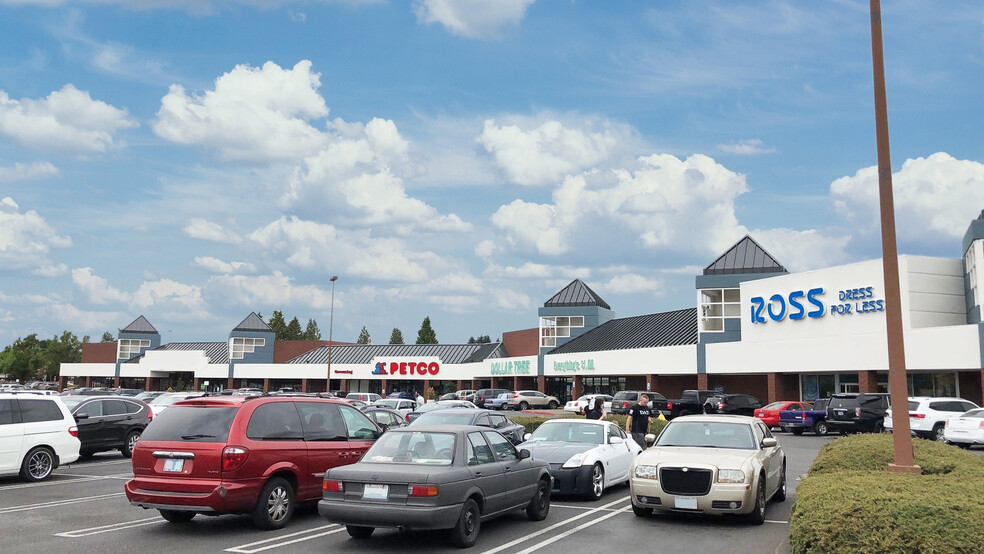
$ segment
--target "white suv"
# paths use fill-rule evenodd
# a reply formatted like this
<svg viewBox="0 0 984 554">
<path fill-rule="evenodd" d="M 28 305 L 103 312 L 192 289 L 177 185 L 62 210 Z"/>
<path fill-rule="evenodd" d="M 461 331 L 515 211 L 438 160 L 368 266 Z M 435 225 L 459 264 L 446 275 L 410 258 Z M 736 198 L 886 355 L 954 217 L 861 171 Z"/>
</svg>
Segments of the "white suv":
<svg viewBox="0 0 984 554">
<path fill-rule="evenodd" d="M 61 464 L 67 464 L 78 460 L 81 445 L 75 419 L 60 398 L 53 396 L 43 396 L 27 393 L 0 393 L 0 475 L 20 474 L 26 481 L 39 481 L 49 477 L 53 470 Z"/>
<path fill-rule="evenodd" d="M 908 403 L 908 413 L 911 432 L 915 435 L 943 442 L 945 424 L 948 418 L 955 417 L 968 411 L 979 408 L 976 404 L 963 399 L 951 397 L 910 397 Z M 892 410 L 888 410 L 884 422 L 884 427 L 887 431 L 891 431 L 893 427 Z"/>
</svg>

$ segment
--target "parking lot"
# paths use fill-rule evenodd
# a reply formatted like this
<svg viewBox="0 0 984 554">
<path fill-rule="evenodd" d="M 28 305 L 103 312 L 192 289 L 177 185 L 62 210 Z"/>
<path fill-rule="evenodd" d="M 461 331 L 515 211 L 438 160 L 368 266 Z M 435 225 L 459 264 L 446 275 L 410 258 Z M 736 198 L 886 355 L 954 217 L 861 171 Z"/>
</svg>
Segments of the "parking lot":
<svg viewBox="0 0 984 554">
<path fill-rule="evenodd" d="M 352 540 L 341 526 L 329 524 L 317 515 L 315 507 L 301 507 L 286 529 L 266 532 L 255 529 L 247 516 L 197 517 L 189 524 L 168 524 L 156 512 L 130 507 L 123 494 L 123 483 L 131 477 L 130 461 L 117 454 L 101 454 L 88 461 L 60 467 L 50 480 L 30 485 L 14 478 L 0 479 L 0 525 L 4 530 L 4 551 L 101 552 L 147 551 L 168 552 L 234 552 L 243 554 L 261 552 L 457 552 L 436 532 L 401 533 L 395 530 L 379 530 L 367 541 Z M 739 520 L 708 517 L 656 516 L 647 520 L 632 515 L 627 485 L 609 489 L 598 503 L 575 498 L 554 497 L 549 517 L 541 522 L 529 522 L 522 512 L 483 524 L 481 536 L 472 551 L 484 553 L 560 553 L 602 551 L 643 551 L 788 552 L 788 521 L 799 475 L 805 474 L 820 447 L 833 438 L 781 434 L 777 435 L 787 455 L 790 498 L 784 503 L 769 504 L 764 527 L 752 527 Z"/>
</svg>

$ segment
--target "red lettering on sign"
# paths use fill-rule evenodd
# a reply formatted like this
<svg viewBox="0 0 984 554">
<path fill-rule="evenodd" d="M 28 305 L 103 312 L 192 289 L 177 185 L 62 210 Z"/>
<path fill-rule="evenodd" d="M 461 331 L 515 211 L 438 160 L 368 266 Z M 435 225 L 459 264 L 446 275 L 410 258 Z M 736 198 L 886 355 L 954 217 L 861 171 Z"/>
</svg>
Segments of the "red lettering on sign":
<svg viewBox="0 0 984 554">
<path fill-rule="evenodd" d="M 432 375 L 437 375 L 440 369 L 440 368 L 439 364 L 435 362 L 431 362 L 427 367 L 427 371 Z"/>
</svg>

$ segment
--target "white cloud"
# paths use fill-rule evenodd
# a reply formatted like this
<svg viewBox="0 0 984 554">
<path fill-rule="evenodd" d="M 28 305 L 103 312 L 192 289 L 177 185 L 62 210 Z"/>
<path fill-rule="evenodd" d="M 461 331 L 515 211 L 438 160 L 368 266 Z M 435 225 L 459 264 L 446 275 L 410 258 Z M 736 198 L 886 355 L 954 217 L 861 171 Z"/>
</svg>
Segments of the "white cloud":
<svg viewBox="0 0 984 554">
<path fill-rule="evenodd" d="M 523 129 L 519 124 L 497 125 L 494 119 L 485 120 L 483 130 L 477 140 L 494 158 L 509 180 L 521 185 L 532 186 L 557 183 L 564 176 L 595 165 L 609 158 L 619 144 L 625 142 L 621 137 L 629 132 L 618 128 L 608 121 L 598 122 L 584 121 L 584 129 L 568 127 L 556 120 L 547 120 L 538 126 L 529 128 L 536 123 L 528 120 L 521 123 L 528 129 Z"/>
<path fill-rule="evenodd" d="M 62 275 L 67 272 L 68 268 L 66 264 L 61 263 L 42 265 L 31 271 L 31 274 L 44 277 L 56 277 Z"/>
<path fill-rule="evenodd" d="M 137 126 L 137 122 L 129 119 L 126 109 L 116 108 L 102 101 L 93 100 L 88 92 L 80 91 L 70 84 L 66 84 L 62 89 L 51 93 L 45 98 L 37 100 L 29 99 L 13 100 L 4 91 L 0 91 L 0 133 L 28 147 L 41 150 L 50 150 L 81 154 L 100 152 L 120 146 L 114 140 L 114 133 L 120 130 Z"/>
<path fill-rule="evenodd" d="M 142 309 L 154 308 L 159 313 L 193 319 L 205 319 L 210 317 L 201 295 L 201 287 L 186 284 L 167 279 L 162 279 L 155 281 L 144 281 L 133 296 L 131 306 Z"/>
<path fill-rule="evenodd" d="M 207 221 L 203 219 L 193 219 L 183 228 L 183 232 L 190 237 L 215 242 L 229 244 L 239 244 L 243 239 L 236 233 L 216 223 Z"/>
<path fill-rule="evenodd" d="M 297 285 L 293 283 L 294 279 L 278 271 L 274 271 L 271 275 L 252 276 L 236 275 L 224 275 L 214 276 L 209 279 L 206 289 L 210 297 L 214 295 L 224 301 L 247 306 L 270 306 L 274 307 L 289 306 L 318 310 L 329 309 L 331 300 L 331 293 L 313 285 Z M 336 294 L 335 305 L 341 304 Z"/>
<path fill-rule="evenodd" d="M 851 239 L 851 235 L 831 235 L 816 229 L 801 231 L 782 228 L 750 231 L 750 235 L 758 242 L 789 271 L 797 272 L 830 267 L 850 262 L 851 260 L 845 249 Z"/>
<path fill-rule="evenodd" d="M 280 160 L 297 160 L 315 153 L 327 143 L 327 136 L 309 124 L 307 120 L 328 116 L 328 108 L 317 90 L 320 86 L 320 74 L 311 72 L 311 62 L 303 59 L 291 69 L 284 69 L 272 62 L 266 62 L 260 69 L 241 64 L 216 79 L 214 88 L 201 95 L 188 95 L 181 85 L 172 85 L 163 100 L 152 129 L 160 136 L 172 142 L 216 149 L 223 159 L 250 162 Z"/>
<path fill-rule="evenodd" d="M 976 217 L 984 206 L 984 164 L 969 160 L 958 160 L 946 153 L 939 152 L 925 158 L 907 159 L 898 172 L 893 173 L 893 190 L 897 235 L 900 240 L 921 241 L 949 241 L 963 236 L 970 221 Z M 867 235 L 879 234 L 880 226 L 877 165 L 861 169 L 853 175 L 836 179 L 829 188 L 837 211 L 852 227 Z"/>
<path fill-rule="evenodd" d="M 448 312 L 459 314 L 469 314 L 474 313 L 476 307 L 480 305 L 480 300 L 474 296 L 460 295 L 435 295 L 427 298 L 428 304 L 439 306 Z"/>
<path fill-rule="evenodd" d="M 487 259 L 493 256 L 496 252 L 502 250 L 501 246 L 497 245 L 493 240 L 483 240 L 475 247 L 474 251 L 476 255 L 484 259 Z"/>
<path fill-rule="evenodd" d="M 63 303 L 44 306 L 39 313 L 40 319 L 47 322 L 56 321 L 59 327 L 73 330 L 84 329 L 107 329 L 119 324 L 120 320 L 125 316 L 119 312 L 107 312 L 82 310 L 72 305 Z"/>
<path fill-rule="evenodd" d="M 570 266 L 555 266 L 530 262 L 527 262 L 520 266 L 501 266 L 494 264 L 490 264 L 484 273 L 488 277 L 511 280 L 520 279 L 541 279 L 554 278 L 560 276 L 575 276 L 581 278 L 589 278 L 593 271 L 589 268 L 577 268 Z"/>
<path fill-rule="evenodd" d="M 528 295 L 509 289 L 500 289 L 492 292 L 493 296 L 493 303 L 497 308 L 508 311 L 516 311 L 527 310 L 532 307 L 532 301 Z"/>
<path fill-rule="evenodd" d="M 618 169 L 607 172 L 596 171 L 569 177 L 553 192 L 553 204 L 538 204 L 518 200 L 500 207 L 491 218 L 493 225 L 502 231 L 510 244 L 546 255 L 558 255 L 568 252 L 575 242 L 581 249 L 596 247 L 606 251 L 642 245 L 649 248 L 680 252 L 698 251 L 712 253 L 727 247 L 745 232 L 734 214 L 735 198 L 747 191 L 745 176 L 730 171 L 707 156 L 696 154 L 682 160 L 670 155 L 655 155 L 639 158 L 633 170 Z M 625 240 L 613 244 L 611 237 L 624 235 Z"/>
<path fill-rule="evenodd" d="M 72 278 L 74 285 L 87 294 L 89 301 L 96 304 L 119 303 L 125 304 L 131 302 L 131 295 L 115 288 L 109 285 L 107 280 L 96 275 L 91 267 L 72 269 Z"/>
<path fill-rule="evenodd" d="M 438 23 L 442 25 L 451 33 L 470 38 L 491 38 L 499 36 L 499 29 L 508 24 L 513 24 L 522 20 L 528 7 L 535 0 L 498 0 L 491 2 L 484 0 L 415 0 L 413 5 L 418 21 L 425 24 Z"/>
<path fill-rule="evenodd" d="M 11 197 L 5 197 L 0 202 L 0 268 L 7 270 L 28 269 L 43 275 L 54 275 L 61 266 L 52 262 L 48 257 L 52 248 L 66 248 L 72 246 L 70 237 L 58 235 L 50 225 L 34 209 L 21 213 L 18 205 Z"/>
<path fill-rule="evenodd" d="M 619 294 L 657 293 L 664 287 L 664 282 L 659 279 L 648 278 L 637 274 L 629 273 L 612 277 L 609 281 L 600 287 L 603 291 Z"/>
<path fill-rule="evenodd" d="M 253 272 L 257 269 L 252 264 L 245 262 L 236 262 L 238 261 L 227 262 L 213 257 L 201 256 L 194 257 L 194 265 L 201 268 L 214 273 L 230 274 L 240 272 Z"/>
<path fill-rule="evenodd" d="M 775 153 L 777 151 L 775 147 L 763 148 L 763 141 L 759 139 L 746 139 L 736 142 L 732 142 L 728 144 L 719 144 L 717 145 L 720 150 L 727 153 L 739 155 L 751 155 Z"/>
<path fill-rule="evenodd" d="M 28 164 L 18 162 L 11 166 L 0 166 L 0 183 L 8 183 L 25 180 L 41 179 L 58 175 L 59 171 L 54 165 L 48 162 L 35 162 Z"/>
</svg>

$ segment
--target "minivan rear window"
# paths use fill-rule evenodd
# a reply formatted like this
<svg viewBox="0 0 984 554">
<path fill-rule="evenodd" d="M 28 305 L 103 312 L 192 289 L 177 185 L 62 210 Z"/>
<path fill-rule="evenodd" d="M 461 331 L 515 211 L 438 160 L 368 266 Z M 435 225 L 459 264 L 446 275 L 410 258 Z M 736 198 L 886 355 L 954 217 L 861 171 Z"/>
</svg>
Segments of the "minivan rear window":
<svg viewBox="0 0 984 554">
<path fill-rule="evenodd" d="M 227 442 L 232 421 L 240 408 L 237 407 L 193 406 L 172 406 L 158 416 L 146 427 L 141 436 L 140 441 Z"/>
<path fill-rule="evenodd" d="M 25 423 L 51 421 L 59 421 L 64 419 L 64 415 L 54 401 L 49 400 L 21 399 L 19 402 L 22 420 Z"/>
</svg>

